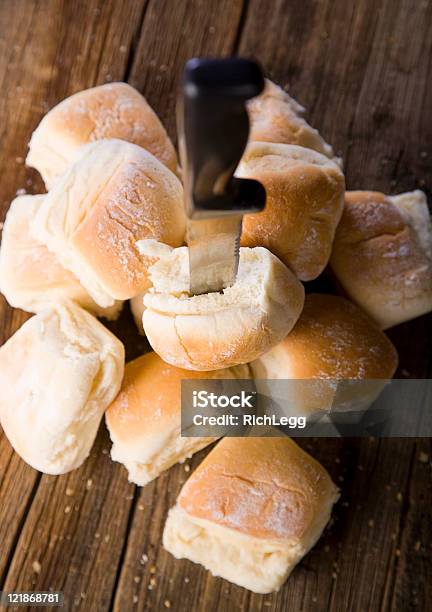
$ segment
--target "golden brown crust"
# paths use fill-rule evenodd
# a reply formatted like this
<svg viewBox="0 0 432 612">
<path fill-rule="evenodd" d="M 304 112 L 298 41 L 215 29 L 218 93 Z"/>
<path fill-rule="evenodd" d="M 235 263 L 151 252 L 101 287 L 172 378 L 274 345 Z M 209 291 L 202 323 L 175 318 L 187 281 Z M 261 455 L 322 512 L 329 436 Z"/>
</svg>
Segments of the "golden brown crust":
<svg viewBox="0 0 432 612">
<path fill-rule="evenodd" d="M 266 80 L 266 84 L 263 93 L 248 102 L 248 110 L 251 122 L 250 133 L 250 141 L 257 141 L 299 145 L 316 151 L 330 158 L 334 157 L 332 147 L 324 141 L 317 130 L 311 127 L 302 117 L 304 109 L 282 89 L 270 80 Z"/>
<path fill-rule="evenodd" d="M 337 490 L 325 469 L 316 461 L 288 438 L 267 437 L 263 438 L 225 438 L 214 448 L 183 487 L 178 500 L 179 506 L 190 515 L 210 521 L 253 537 L 267 539 L 300 540 L 312 527 L 323 508 L 327 509 L 337 497 Z"/>
<path fill-rule="evenodd" d="M 152 352 L 144 355 L 126 364 L 124 377 L 120 392 L 106 413 L 107 424 L 111 432 L 115 430 L 116 441 L 122 443 L 132 442 L 135 438 L 144 439 L 164 431 L 168 428 L 179 427 L 181 406 L 181 381 L 187 379 L 229 379 L 236 378 L 232 370 L 226 369 L 208 372 L 197 372 L 181 369 L 168 364 L 161 359 L 157 354 Z M 250 375 L 246 366 L 237 372 L 246 378 Z"/>
<path fill-rule="evenodd" d="M 155 261 L 142 256 L 135 245 L 139 239 L 152 238 L 176 247 L 182 244 L 185 230 L 185 217 L 182 186 L 177 177 L 154 157 L 142 148 L 120 140 L 103 140 L 86 146 L 81 158 L 59 179 L 46 197 L 36 217 L 33 228 L 36 236 L 56 254 L 63 265 L 74 273 L 100 306 L 108 305 L 115 299 L 128 299 L 148 289 L 147 266 Z"/>
<path fill-rule="evenodd" d="M 117 138 L 139 145 L 151 153 L 171 170 L 177 172 L 178 165 L 176 152 L 161 122 L 146 100 L 137 90 L 125 83 L 118 82 L 91 88 L 74 94 L 57 105 L 46 115 L 33 134 L 31 142 L 28 163 L 40 170 L 43 176 L 47 173 L 48 183 L 52 183 L 54 175 L 65 169 L 68 164 L 72 162 L 75 150 L 85 144 L 96 140 Z M 51 169 L 49 159 L 55 163 Z"/>
<path fill-rule="evenodd" d="M 432 308 L 432 262 L 425 251 L 419 239 L 419 233 L 409 220 L 395 204 L 393 198 L 377 192 L 357 191 L 346 193 L 344 212 L 336 233 L 331 260 L 331 266 L 337 278 L 349 296 L 368 312 L 381 327 L 385 328 L 426 312 Z"/>
<path fill-rule="evenodd" d="M 265 246 L 282 260 L 302 280 L 312 280 L 322 272 L 329 259 L 335 230 L 343 210 L 344 177 L 338 166 L 323 156 L 313 151 L 291 145 L 281 145 L 259 142 L 250 144 L 238 170 L 239 176 L 257 179 L 264 185 L 267 194 L 266 207 L 262 213 L 244 216 L 241 246 Z"/>
<path fill-rule="evenodd" d="M 289 370 L 286 378 L 306 379 L 315 378 L 340 379 L 384 379 L 391 378 L 396 370 L 398 359 L 396 350 L 385 334 L 356 306 L 342 297 L 319 294 L 310 294 L 306 296 L 304 309 L 294 329 L 275 349 L 285 355 L 289 361 Z"/>
</svg>

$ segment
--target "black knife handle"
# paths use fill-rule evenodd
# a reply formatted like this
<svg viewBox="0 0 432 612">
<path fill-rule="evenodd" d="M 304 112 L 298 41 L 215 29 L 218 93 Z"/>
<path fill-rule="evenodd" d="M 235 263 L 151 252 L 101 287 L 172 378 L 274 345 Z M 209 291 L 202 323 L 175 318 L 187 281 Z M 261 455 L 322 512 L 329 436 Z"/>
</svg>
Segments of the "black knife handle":
<svg viewBox="0 0 432 612">
<path fill-rule="evenodd" d="M 258 181 L 235 178 L 233 174 L 242 156 L 248 140 L 249 122 L 245 102 L 258 94 L 264 89 L 264 79 L 260 68 L 255 61 L 235 57 L 221 59 L 195 58 L 188 61 L 184 71 L 182 94 L 178 108 L 179 143 L 184 176 L 188 214 L 192 218 L 221 214 L 255 212 L 262 210 L 265 204 L 265 190 Z"/>
</svg>

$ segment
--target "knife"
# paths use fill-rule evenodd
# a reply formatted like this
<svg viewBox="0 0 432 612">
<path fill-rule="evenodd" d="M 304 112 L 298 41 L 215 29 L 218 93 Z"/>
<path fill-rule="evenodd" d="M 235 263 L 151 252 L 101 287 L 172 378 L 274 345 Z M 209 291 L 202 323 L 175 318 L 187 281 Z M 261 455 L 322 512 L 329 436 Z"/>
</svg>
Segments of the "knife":
<svg viewBox="0 0 432 612">
<path fill-rule="evenodd" d="M 186 240 L 189 248 L 190 291 L 192 295 L 221 291 L 234 284 L 238 270 L 240 238 L 243 214 L 262 211 L 265 205 L 265 191 L 260 182 L 250 179 L 241 179 L 233 176 L 248 141 L 249 122 L 245 104 L 247 100 L 261 93 L 264 87 L 264 79 L 260 68 L 254 61 L 241 58 L 210 59 L 206 58 L 193 58 L 186 63 L 181 92 L 177 108 L 177 116 L 180 156 L 184 180 L 185 206 L 188 219 Z"/>
</svg>

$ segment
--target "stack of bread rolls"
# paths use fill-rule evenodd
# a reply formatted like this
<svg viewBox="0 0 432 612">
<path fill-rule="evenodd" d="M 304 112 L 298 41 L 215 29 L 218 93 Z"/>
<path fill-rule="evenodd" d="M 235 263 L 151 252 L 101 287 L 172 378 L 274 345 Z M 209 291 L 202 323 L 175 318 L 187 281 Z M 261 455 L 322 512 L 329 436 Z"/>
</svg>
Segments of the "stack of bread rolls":
<svg viewBox="0 0 432 612">
<path fill-rule="evenodd" d="M 161 122 L 141 94 L 125 83 L 114 83 L 79 92 L 57 105 L 43 118 L 31 137 L 27 164 L 40 171 L 48 192 L 14 199 L 4 223 L 0 256 L 0 288 L 10 305 L 35 314 L 0 349 L 0 425 L 18 454 L 36 470 L 57 475 L 78 468 L 89 454 L 104 413 L 112 442 L 112 459 L 125 465 L 131 481 L 143 487 L 173 465 L 214 442 L 215 438 L 181 437 L 181 381 L 189 379 L 255 379 L 257 386 L 271 379 L 310 379 L 317 385 L 288 399 L 301 414 L 335 404 L 368 406 L 397 368 L 397 352 L 382 330 L 432 310 L 432 227 L 425 197 L 420 191 L 390 197 L 373 192 L 346 192 L 341 160 L 302 116 L 304 109 L 284 91 L 268 80 L 263 94 L 248 104 L 251 125 L 250 140 L 236 175 L 260 180 L 267 192 L 265 211 L 245 216 L 236 284 L 220 293 L 190 296 L 182 181 L 176 152 Z M 276 429 L 271 436 L 259 438 L 226 438 L 219 442 L 184 486 L 167 520 L 162 542 L 173 555 L 201 563 L 213 573 L 260 594 L 279 589 L 297 563 L 317 541 L 328 521 L 339 492 L 323 467 Z M 95 318 L 115 319 L 128 299 L 140 333 L 145 333 L 154 351 L 125 364 L 124 345 Z M 306 295 L 302 282 L 316 279 L 329 264 L 346 296 Z M 334 379 L 378 380 L 367 395 L 335 399 Z"/>
</svg>

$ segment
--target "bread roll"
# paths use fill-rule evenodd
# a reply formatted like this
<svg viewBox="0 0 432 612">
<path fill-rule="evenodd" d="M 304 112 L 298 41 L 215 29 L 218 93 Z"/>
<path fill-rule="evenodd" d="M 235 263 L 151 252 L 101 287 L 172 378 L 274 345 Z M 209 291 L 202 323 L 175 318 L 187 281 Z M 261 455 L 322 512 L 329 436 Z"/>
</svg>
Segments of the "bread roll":
<svg viewBox="0 0 432 612">
<path fill-rule="evenodd" d="M 341 160 L 335 157 L 332 147 L 324 141 L 317 130 L 311 127 L 302 116 L 306 110 L 285 91 L 267 78 L 265 88 L 262 94 L 250 100 L 247 105 L 250 121 L 250 142 L 257 141 L 296 145 L 315 150 L 320 153 L 340 164 Z"/>
<path fill-rule="evenodd" d="M 271 384 L 265 385 L 265 380 L 285 379 L 298 380 L 302 383 L 290 385 L 291 397 L 284 397 L 284 403 L 292 413 L 309 415 L 321 410 L 344 411 L 365 409 L 376 399 L 388 380 L 392 378 L 397 367 L 398 357 L 394 346 L 381 330 L 356 306 L 344 298 L 331 295 L 307 294 L 302 314 L 291 333 L 275 347 L 251 364 L 255 379 L 260 379 L 261 383 L 256 382 L 259 391 L 271 396 Z M 350 381 L 371 381 L 366 383 L 349 385 Z M 337 383 L 347 381 L 346 385 Z"/>
<path fill-rule="evenodd" d="M 36 315 L 25 323 L 0 349 L 0 423 L 7 437 L 17 453 L 33 468 L 49 474 L 62 474 L 79 467 L 89 455 L 104 411 L 119 391 L 124 369 L 124 346 L 106 328 L 87 312 L 70 302 L 59 305 Z"/>
<path fill-rule="evenodd" d="M 170 510 L 163 534 L 163 546 L 177 558 L 186 558 L 203 565 L 214 574 L 257 593 L 268 593 L 279 589 L 301 558 L 315 545 L 330 517 L 332 507 L 338 497 L 338 491 L 324 468 L 286 436 L 259 438 L 224 438 L 208 455 L 182 488 L 176 506 Z"/>
<path fill-rule="evenodd" d="M 148 270 L 154 287 L 144 296 L 143 326 L 148 339 L 153 348 L 166 362 L 181 368 L 200 371 L 213 370 L 249 362 L 268 350 L 289 333 L 301 312 L 304 300 L 304 289 L 297 279 L 277 258 L 264 248 L 240 249 L 240 261 L 236 283 L 221 293 L 213 293 L 194 296 L 189 295 L 189 269 L 188 248 L 183 247 L 158 253 L 159 261 Z M 150 254 L 152 249 L 145 251 L 147 241 L 143 241 L 141 249 Z"/>
<path fill-rule="evenodd" d="M 80 146 L 93 141 L 112 138 L 124 140 L 141 146 L 149 151 L 173 172 L 177 172 L 177 158 L 175 150 L 162 124 L 143 96 L 127 83 L 111 83 L 85 90 L 70 96 L 48 112 L 34 132 L 31 139 L 26 163 L 40 172 L 47 188 L 51 188 L 55 180 L 59 176 L 80 156 Z"/>
<path fill-rule="evenodd" d="M 387 196 L 381 193 L 365 191 L 346 192 L 344 212 L 336 233 L 331 260 L 331 268 L 347 294 L 372 317 L 383 330 L 431 311 L 432 307 L 432 223 L 424 192 L 417 190 L 395 196 Z"/>
<path fill-rule="evenodd" d="M 312 280 L 320 274 L 328 263 L 335 231 L 343 210 L 344 177 L 339 167 L 326 157 L 314 151 L 293 145 L 254 142 L 249 145 L 236 172 L 237 176 L 257 179 L 264 185 L 267 195 L 266 207 L 263 212 L 245 216 L 243 220 L 242 246 L 254 247 L 263 245 L 276 255 L 303 281 Z"/>
<path fill-rule="evenodd" d="M 154 238 L 175 246 L 182 245 L 185 229 L 185 218 L 182 187 L 177 177 L 148 152 L 136 145 L 119 140 L 106 140 L 87 145 L 82 156 L 57 182 L 45 198 L 36 216 L 32 229 L 37 239 L 46 244 L 64 266 L 75 274 L 98 305 L 105 307 L 111 306 L 116 300 L 130 299 L 148 287 L 147 269 L 149 262 L 141 257 L 136 247 L 136 241 L 145 238 Z"/>
<path fill-rule="evenodd" d="M 129 474 L 129 480 L 141 486 L 145 485 L 174 464 L 183 461 L 215 440 L 216 438 L 181 437 L 181 380 L 186 379 L 223 379 L 250 378 L 248 366 L 202 373 L 182 370 L 165 363 L 156 353 L 148 353 L 126 365 L 123 383 L 119 394 L 106 412 L 106 421 L 113 444 L 111 455 L 113 460 L 124 464 Z"/>
<path fill-rule="evenodd" d="M 145 309 L 144 304 L 144 297 L 145 293 L 137 295 L 130 300 L 130 308 L 136 325 L 140 334 L 145 336 L 142 319 L 143 319 L 143 314 Z"/>
<path fill-rule="evenodd" d="M 66 299 L 74 301 L 94 314 L 112 320 L 117 318 L 122 308 L 122 301 L 116 301 L 113 306 L 106 308 L 98 306 L 73 274 L 61 266 L 57 258 L 48 248 L 33 237 L 30 229 L 32 222 L 45 197 L 25 195 L 17 198 L 12 202 L 7 214 L 3 230 L 0 254 L 0 289 L 11 306 L 30 312 L 37 312 Z"/>
</svg>

